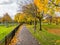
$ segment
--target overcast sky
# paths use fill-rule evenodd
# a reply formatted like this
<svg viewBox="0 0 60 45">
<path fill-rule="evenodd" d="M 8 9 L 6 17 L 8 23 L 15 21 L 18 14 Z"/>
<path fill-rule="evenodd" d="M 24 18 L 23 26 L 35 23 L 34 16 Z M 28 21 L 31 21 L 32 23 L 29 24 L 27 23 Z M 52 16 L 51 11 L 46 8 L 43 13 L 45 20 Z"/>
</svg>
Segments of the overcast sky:
<svg viewBox="0 0 60 45">
<path fill-rule="evenodd" d="M 1 17 L 6 13 L 8 13 L 13 19 L 14 16 L 17 12 L 18 6 L 16 2 L 18 1 L 14 0 L 0 0 L 0 17 Z"/>
<path fill-rule="evenodd" d="M 18 4 L 17 3 L 23 3 L 21 2 L 25 3 L 23 2 L 27 0 L 21 1 L 23 0 L 17 0 L 19 1 L 15 0 L 0 0 L 0 17 L 3 17 L 4 14 L 7 13 L 13 18 L 14 16 L 17 12 L 18 8 Z M 20 4 L 22 5 L 24 4 Z M 29 3 L 29 2 L 28 1 L 28 3 Z"/>
<path fill-rule="evenodd" d="M 0 17 L 1 17 L 6 13 L 7 13 L 13 18 L 16 13 L 18 8 L 17 5 L 16 0 L 12 1 L 13 0 L 0 0 Z"/>
</svg>

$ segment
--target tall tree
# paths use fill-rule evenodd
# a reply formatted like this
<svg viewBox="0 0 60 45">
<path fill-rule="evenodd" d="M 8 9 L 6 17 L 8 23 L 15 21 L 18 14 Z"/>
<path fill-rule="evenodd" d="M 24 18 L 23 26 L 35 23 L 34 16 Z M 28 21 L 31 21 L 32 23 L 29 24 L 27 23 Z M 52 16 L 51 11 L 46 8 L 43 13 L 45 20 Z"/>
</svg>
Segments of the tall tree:
<svg viewBox="0 0 60 45">
<path fill-rule="evenodd" d="M 34 0 L 34 4 L 36 5 L 39 10 L 40 14 L 43 10 L 45 15 L 45 13 L 47 13 L 52 16 L 56 15 L 55 14 L 55 12 L 58 8 L 59 10 L 60 4 L 60 0 Z M 51 22 L 51 18 L 49 17 L 50 18 L 50 22 Z M 56 22 L 57 22 L 57 21 L 56 20 Z"/>
<path fill-rule="evenodd" d="M 35 5 L 33 4 L 27 4 L 29 5 L 24 5 L 22 8 L 24 9 L 22 11 L 27 15 L 32 15 L 35 19 L 34 23 L 35 27 L 34 30 L 36 30 L 36 14 L 37 14 Z"/>
<path fill-rule="evenodd" d="M 40 30 L 42 30 L 42 28 L 41 25 L 42 27 L 41 23 L 43 16 L 43 15 L 47 13 L 48 9 L 47 4 L 48 6 L 48 0 L 34 0 L 34 4 L 35 4 L 37 8 L 37 12 L 40 12 L 38 13 L 39 17 L 40 25 Z"/>
<path fill-rule="evenodd" d="M 38 18 L 40 22 L 40 30 L 42 30 L 41 27 L 41 22 L 43 17 L 43 13 L 42 15 L 43 11 L 42 13 L 38 12 L 40 11 L 36 9 L 38 9 L 34 4 L 33 2 L 33 4 L 29 4 L 22 7 L 24 9 L 22 11 L 28 15 L 32 15 L 35 19 L 34 23 L 35 27 L 34 29 L 36 30 L 36 18 Z"/>
<path fill-rule="evenodd" d="M 33 0 L 23 0 L 25 1 L 21 1 L 19 4 L 18 2 L 19 8 L 18 12 L 20 12 L 21 10 L 20 11 L 21 8 L 20 7 L 24 7 L 27 8 L 25 6 L 31 3 L 33 3 Z M 35 12 L 33 12 L 32 13 L 28 11 L 29 13 L 34 14 L 35 19 L 34 23 L 35 27 L 34 25 L 34 30 L 36 30 L 36 17 L 34 13 Z M 33 11 L 36 9 L 34 8 L 34 9 L 32 8 Z M 34 7 L 34 5 L 32 6 Z M 22 6 L 22 4 L 23 4 L 23 5 Z M 22 9 L 23 9 L 24 8 L 22 8 Z M 22 12 L 23 12 L 24 11 L 22 11 Z"/>
<path fill-rule="evenodd" d="M 12 19 L 7 12 L 3 17 L 3 21 L 6 22 L 11 22 L 12 20 Z"/>
<path fill-rule="evenodd" d="M 6 27 L 8 27 L 8 22 L 12 22 L 12 18 L 10 17 L 8 13 L 7 13 L 3 16 L 2 20 L 5 24 Z"/>
</svg>

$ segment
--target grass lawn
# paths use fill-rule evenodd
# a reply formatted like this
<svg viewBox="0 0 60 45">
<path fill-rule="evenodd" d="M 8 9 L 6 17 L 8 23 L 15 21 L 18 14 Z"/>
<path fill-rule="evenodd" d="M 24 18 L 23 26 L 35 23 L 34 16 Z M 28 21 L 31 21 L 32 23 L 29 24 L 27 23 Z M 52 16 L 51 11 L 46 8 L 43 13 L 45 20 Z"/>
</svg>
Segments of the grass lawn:
<svg viewBox="0 0 60 45">
<path fill-rule="evenodd" d="M 51 24 L 46 24 L 48 23 L 44 24 L 41 26 L 46 27 L 53 29 L 58 29 L 56 28 L 60 29 L 60 24 L 57 25 L 53 23 Z"/>
<path fill-rule="evenodd" d="M 0 40 L 1 40 L 8 34 L 18 25 L 13 25 L 15 26 L 9 26 L 8 28 L 5 26 L 0 26 Z"/>
<path fill-rule="evenodd" d="M 39 24 L 37 25 L 37 29 L 35 33 L 34 32 L 33 28 L 34 26 L 33 25 L 27 25 L 27 26 L 30 30 L 29 30 L 32 34 L 39 42 L 41 45 L 60 45 L 60 36 L 54 35 L 55 34 L 49 33 L 48 31 L 43 28 L 43 30 L 42 31 L 39 31 Z M 47 26 L 51 28 L 57 28 L 57 26 L 54 26 L 54 27 L 51 25 L 51 26 L 48 25 L 44 25 L 44 26 Z M 52 27 L 51 26 L 52 26 Z M 59 27 L 59 26 L 58 27 Z"/>
</svg>

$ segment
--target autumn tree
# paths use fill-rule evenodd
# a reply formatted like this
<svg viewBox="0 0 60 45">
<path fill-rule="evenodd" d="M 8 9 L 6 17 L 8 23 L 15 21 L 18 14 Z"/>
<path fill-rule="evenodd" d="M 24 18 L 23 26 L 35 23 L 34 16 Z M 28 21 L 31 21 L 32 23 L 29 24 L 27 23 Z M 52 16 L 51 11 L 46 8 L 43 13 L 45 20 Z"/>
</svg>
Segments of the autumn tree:
<svg viewBox="0 0 60 45">
<path fill-rule="evenodd" d="M 6 26 L 7 28 L 8 26 L 8 22 L 12 22 L 12 18 L 10 17 L 8 13 L 7 13 L 3 16 L 2 21 L 3 22 L 4 22 Z"/>
<path fill-rule="evenodd" d="M 49 20 L 50 24 L 52 21 L 51 21 L 53 16 L 55 16 L 55 12 L 58 10 L 59 11 L 58 9 L 60 8 L 60 0 L 37 0 L 39 1 L 35 0 L 34 1 L 35 4 L 39 10 L 40 14 L 43 10 L 45 15 L 46 14 L 47 14 L 51 16 L 52 17 L 49 17 L 50 22 Z M 57 24 L 57 21 L 56 22 Z"/>
<path fill-rule="evenodd" d="M 57 18 L 55 12 L 60 12 L 60 0 L 49 0 L 50 2 L 49 1 L 50 9 L 52 10 L 50 11 L 52 13 L 51 15 L 53 15 L 53 17 L 55 17 L 57 19 L 55 20 L 57 25 L 58 24 L 58 17 Z M 54 14 L 54 15 L 53 14 Z"/>
<path fill-rule="evenodd" d="M 23 11 L 24 13 L 31 14 L 35 18 L 35 21 L 36 21 L 36 18 L 38 18 L 40 23 L 40 30 L 43 30 L 41 29 L 41 22 L 43 17 L 43 13 L 46 13 L 47 12 L 47 7 L 44 6 L 42 3 L 40 4 L 40 1 L 36 1 L 36 0 L 34 0 L 34 3 L 33 4 L 32 3 L 24 6 L 23 6 Z M 45 3 L 48 3 L 45 1 L 45 3 L 44 4 L 46 5 Z M 39 7 L 40 6 L 40 8 L 39 9 L 37 7 Z M 35 24 L 35 28 L 36 28 L 36 24 Z M 35 3 L 37 3 L 35 4 Z M 37 4 L 37 6 L 36 5 Z"/>
<path fill-rule="evenodd" d="M 25 5 L 22 7 L 23 11 L 22 9 L 23 13 L 27 14 L 25 15 L 31 15 L 34 19 L 35 17 L 34 22 L 35 27 L 34 25 L 34 30 L 36 30 L 36 9 L 35 5 L 33 5 L 32 3 L 30 4 Z M 31 17 L 30 18 L 31 20 Z"/>
<path fill-rule="evenodd" d="M 22 12 L 21 11 L 24 12 L 22 10 L 23 8 L 22 9 L 20 7 L 24 7 L 31 3 L 33 3 L 33 0 L 23 0 L 25 1 L 20 1 L 20 4 L 19 2 L 17 3 L 19 6 L 18 12 Z M 36 18 L 35 19 L 34 24 L 35 25 L 34 28 L 35 26 L 34 30 L 36 30 Z M 29 14 L 25 13 L 27 14 L 25 15 L 31 15 Z M 35 16 L 33 16 L 35 17 L 37 17 Z M 30 11 L 31 11 L 31 10 L 30 9 Z M 28 12 L 29 12 L 29 11 L 28 10 Z M 33 13 L 33 12 L 32 11 L 32 13 Z M 21 10 L 20 10 L 20 9 L 21 9 Z"/>
<path fill-rule="evenodd" d="M 26 15 L 27 23 L 30 24 L 34 24 L 34 17 L 33 16 L 29 14 L 30 15 Z"/>
<path fill-rule="evenodd" d="M 33 3 L 27 4 L 22 7 L 22 11 L 27 14 L 31 14 L 34 18 L 35 16 L 35 22 L 36 22 L 36 18 L 38 18 L 40 23 L 40 30 L 42 30 L 41 23 L 43 16 L 43 15 L 48 14 L 51 16 L 50 18 L 49 16 L 50 23 L 52 19 L 51 17 L 53 17 L 54 14 L 56 9 L 55 7 L 59 7 L 59 1 L 56 0 L 56 3 L 55 0 L 33 0 Z M 36 23 L 33 24 L 35 24 L 35 28 L 36 28 Z M 58 5 L 57 3 L 58 1 Z M 25 2 L 26 2 L 26 1 L 25 0 Z M 36 30 L 37 29 L 35 29 L 35 30 Z"/>
<path fill-rule="evenodd" d="M 3 19 L 2 17 L 3 22 L 11 22 L 12 20 L 12 19 L 7 12 L 3 17 Z"/>
<path fill-rule="evenodd" d="M 19 23 L 19 19 L 20 13 L 17 13 L 14 17 L 14 21 Z"/>
<path fill-rule="evenodd" d="M 17 13 L 14 18 L 15 22 L 22 23 L 28 21 L 26 19 L 26 15 L 22 13 Z"/>
</svg>

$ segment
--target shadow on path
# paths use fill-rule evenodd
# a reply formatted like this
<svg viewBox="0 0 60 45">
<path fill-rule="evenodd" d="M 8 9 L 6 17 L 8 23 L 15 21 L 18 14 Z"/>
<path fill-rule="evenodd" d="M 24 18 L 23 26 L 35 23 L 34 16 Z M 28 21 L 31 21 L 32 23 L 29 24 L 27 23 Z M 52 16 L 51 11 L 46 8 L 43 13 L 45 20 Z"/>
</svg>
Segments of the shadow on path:
<svg viewBox="0 0 60 45">
<path fill-rule="evenodd" d="M 13 44 L 13 45 L 39 45 L 37 41 L 31 34 L 24 24 L 21 29 L 18 30 L 15 36 L 17 38 L 17 40 L 15 44 Z M 12 44 L 11 45 L 12 45 Z"/>
</svg>

